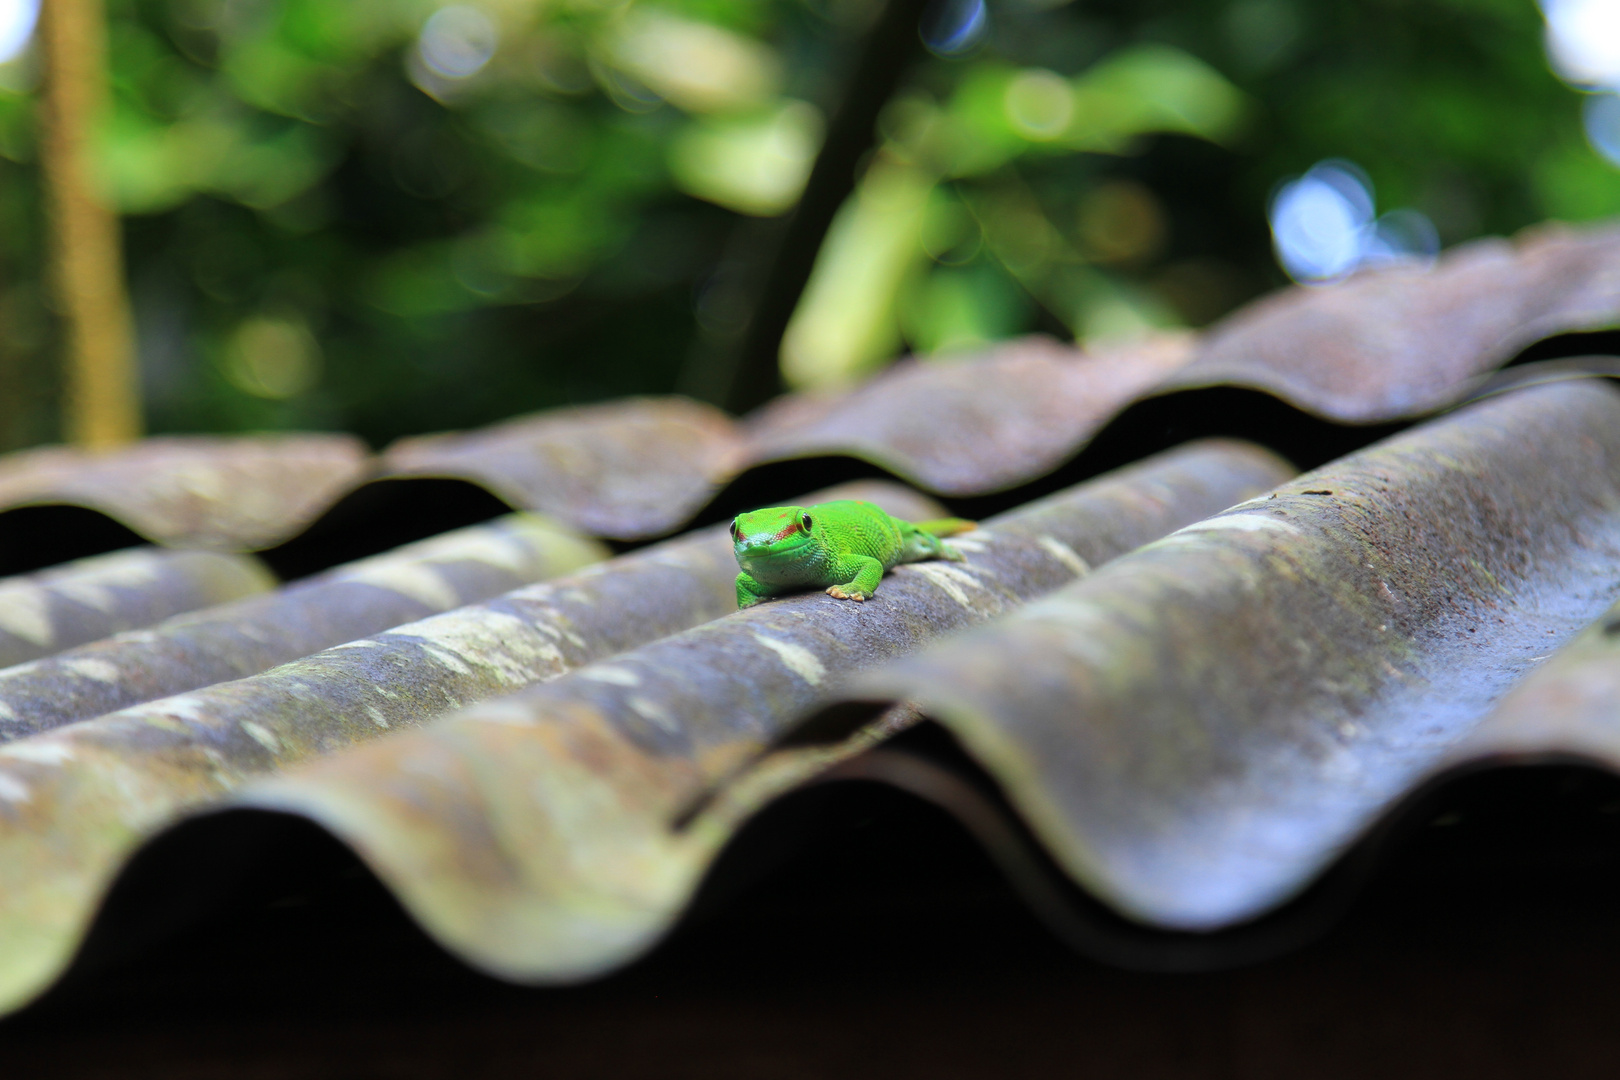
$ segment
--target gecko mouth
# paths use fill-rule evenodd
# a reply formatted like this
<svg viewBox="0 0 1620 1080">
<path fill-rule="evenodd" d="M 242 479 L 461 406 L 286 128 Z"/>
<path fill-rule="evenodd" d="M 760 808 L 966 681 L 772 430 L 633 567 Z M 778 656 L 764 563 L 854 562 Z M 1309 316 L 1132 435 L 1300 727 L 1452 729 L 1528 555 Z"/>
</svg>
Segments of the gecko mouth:
<svg viewBox="0 0 1620 1080">
<path fill-rule="evenodd" d="M 741 545 L 736 546 L 737 558 L 755 561 L 769 561 L 798 555 L 810 541 L 808 537 L 790 545 L 780 545 L 770 548 Z"/>
</svg>

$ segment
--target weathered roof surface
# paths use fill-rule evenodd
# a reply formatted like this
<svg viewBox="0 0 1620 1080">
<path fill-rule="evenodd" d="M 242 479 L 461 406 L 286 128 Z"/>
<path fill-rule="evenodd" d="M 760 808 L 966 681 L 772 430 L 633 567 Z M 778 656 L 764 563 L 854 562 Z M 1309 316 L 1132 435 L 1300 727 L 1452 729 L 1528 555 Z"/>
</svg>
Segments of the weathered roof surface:
<svg viewBox="0 0 1620 1080">
<path fill-rule="evenodd" d="M 720 410 L 681 398 L 642 398 L 519 419 L 476 432 L 406 439 L 392 445 L 381 458 L 382 475 L 393 477 L 433 477 L 466 479 L 483 485 L 513 506 L 546 513 L 596 535 L 620 538 L 654 537 L 682 524 L 707 502 L 731 468 L 738 440 L 733 422 Z"/>
<path fill-rule="evenodd" d="M 840 394 L 787 396 L 740 422 L 709 406 L 679 398 L 646 398 L 536 414 L 477 431 L 404 439 L 374 458 L 343 436 L 152 439 L 126 451 L 91 457 L 57 447 L 0 457 L 0 510 L 35 505 L 76 505 L 98 510 L 147 538 L 175 546 L 249 552 L 289 542 L 354 490 L 369 483 L 427 478 L 461 480 L 485 489 L 516 509 L 539 511 L 585 533 L 624 541 L 669 534 L 694 518 L 728 482 L 770 463 L 827 455 L 860 459 L 937 495 L 966 496 L 1002 491 L 1036 479 L 1074 456 L 1133 402 L 1186 389 L 1233 385 L 1264 391 L 1308 413 L 1341 422 L 1368 423 L 1416 417 L 1464 399 L 1478 379 L 1538 339 L 1620 325 L 1620 242 L 1613 227 L 1578 230 L 1543 225 L 1512 240 L 1485 240 L 1453 249 L 1432 266 L 1395 265 L 1365 272 L 1330 288 L 1294 286 L 1239 310 L 1202 336 L 1174 334 L 1092 354 L 1039 337 L 1005 344 L 973 358 L 896 364 L 869 384 Z"/>
<path fill-rule="evenodd" d="M 865 604 L 839 603 L 817 592 L 759 605 L 574 672 L 569 676 L 243 791 L 235 802 L 309 815 L 354 846 L 438 939 L 483 968 L 522 980 L 570 978 L 604 970 L 643 951 L 678 916 L 716 852 L 757 802 L 840 755 L 817 750 L 744 784 L 753 797 L 739 805 L 737 792 L 711 806 L 704 797 L 763 751 L 829 690 L 847 677 L 958 629 L 991 619 L 1156 536 L 1280 480 L 1291 470 L 1262 451 L 1238 443 L 1197 444 L 1005 515 L 954 541 L 968 557 L 967 563 L 921 563 L 899 568 Z"/>
<path fill-rule="evenodd" d="M 6 509 L 48 505 L 74 505 L 100 511 L 148 539 L 169 546 L 231 551 L 266 549 L 298 533 L 372 469 L 361 441 L 342 435 L 304 434 L 233 437 L 175 436 L 152 438 L 118 451 L 92 452 L 53 446 L 0 456 L 0 506 Z"/>
<path fill-rule="evenodd" d="M 7 667 L 139 627 L 149 626 L 173 615 L 263 592 L 276 584 L 273 577 L 252 557 L 193 551 L 177 551 L 140 547 L 82 559 L 35 574 L 0 580 L 0 667 Z"/>
<path fill-rule="evenodd" d="M 1072 456 L 1127 403 L 1154 389 L 1193 357 L 1193 340 L 1187 336 L 1168 334 L 1093 357 L 1045 337 L 1031 337 L 1003 345 L 971 361 L 899 361 L 857 392 L 788 395 L 750 417 L 744 462 L 755 464 L 821 455 L 844 455 L 864 459 L 926 489 L 948 495 L 975 495 L 1008 488 L 1051 471 Z"/>
<path fill-rule="evenodd" d="M 1396 264 L 1332 287 L 1287 289 L 1253 303 L 1210 330 L 1192 363 L 1166 381 L 1169 388 L 1231 384 L 1263 389 L 1305 410 L 1340 421 L 1361 423 L 1421 415 L 1456 402 L 1468 381 L 1507 362 L 1527 346 L 1556 334 L 1614 328 L 1620 307 L 1620 233 L 1614 226 L 1581 231 L 1551 224 L 1527 230 L 1511 241 L 1490 238 L 1452 248 L 1431 267 Z"/>
<path fill-rule="evenodd" d="M 1542 388 L 1486 402 L 1325 467 L 1132 553 L 1091 577 L 1022 609 L 1004 623 L 924 651 L 857 681 L 853 694 L 913 701 L 946 726 L 987 769 L 1057 861 L 1092 892 L 1135 919 L 1166 928 L 1208 930 L 1250 919 L 1292 896 L 1432 770 L 1484 749 L 1465 740 L 1507 691 L 1599 617 L 1620 594 L 1620 391 L 1589 382 Z M 1569 662 L 1564 661 L 1520 687 L 1527 695 Z M 1620 722 L 1620 697 L 1609 700 L 1608 723 Z"/>
<path fill-rule="evenodd" d="M 1435 772 L 1482 761 L 1584 759 L 1611 769 L 1620 769 L 1620 608 L 1617 604 L 1547 659 L 1546 663 L 1513 688 L 1439 764 Z"/>
<path fill-rule="evenodd" d="M 175 616 L 157 625 L 112 636 L 0 671 L 0 743 L 139 703 L 238 678 L 438 612 L 458 608 L 608 557 L 605 547 L 536 515 L 519 513 L 404 546 L 386 554 L 351 563 L 272 592 Z"/>
<path fill-rule="evenodd" d="M 1397 267 L 1261 301 L 1211 330 L 1089 356 L 1037 338 L 970 360 L 901 363 L 847 395 L 787 398 L 740 422 L 682 399 L 645 399 L 524 418 L 480 432 L 408 440 L 372 458 L 347 439 L 156 440 L 108 458 L 41 450 L 0 464 L 0 506 L 79 502 L 179 548 L 249 549 L 285 544 L 351 495 L 430 478 L 463 479 L 527 511 L 273 587 L 257 563 L 242 556 L 129 553 L 0 585 L 0 631 L 45 653 L 0 672 L 0 1008 L 25 1002 L 64 970 L 120 868 L 154 836 L 191 816 L 230 808 L 306 817 L 347 842 L 439 942 L 480 968 L 527 981 L 574 980 L 627 961 L 664 934 L 740 824 L 785 790 L 836 777 L 880 778 L 956 810 L 981 838 L 1051 864 L 1024 882 L 1036 906 L 1081 947 L 1133 963 L 1142 941 L 1185 940 L 1268 916 L 1428 783 L 1483 762 L 1553 755 L 1620 766 L 1614 602 L 1620 595 L 1620 392 L 1583 374 L 1603 358 L 1515 370 L 1518 388 L 1481 378 L 1544 335 L 1616 325 L 1620 302 L 1613 233 L 1548 231 L 1452 252 L 1431 269 Z M 952 499 L 1012 491 L 1062 467 L 1135 401 L 1207 384 L 1255 387 L 1336 422 L 1408 419 L 1488 391 L 1489 397 L 1300 477 L 1263 447 L 1230 439 L 1191 443 L 998 516 L 956 541 L 968 560 L 903 566 L 859 606 L 810 593 L 735 612 L 728 542 L 714 527 L 612 558 L 589 537 L 653 537 L 703 514 L 725 484 L 773 482 L 772 462 L 837 473 L 825 459 L 854 458 Z M 866 492 L 914 520 L 946 512 L 927 496 L 890 484 Z M 927 733 L 947 732 L 958 757 L 906 757 Z M 380 525 L 357 512 L 340 525 L 363 536 Z M 1076 931 L 1085 903 L 1110 914 Z"/>
<path fill-rule="evenodd" d="M 1100 561 L 1286 476 L 1286 467 L 1251 447 L 1217 445 L 1183 452 L 1012 517 L 1006 538 L 986 530 L 984 572 L 922 563 L 886 583 L 878 598 L 856 607 L 816 594 L 711 621 L 734 607 L 735 566 L 724 529 L 714 529 L 603 563 L 590 570 L 329 650 L 259 675 L 155 701 L 0 747 L 0 999 L 15 1002 L 42 988 L 71 954 L 101 892 L 133 848 L 180 812 L 221 796 L 249 779 L 443 716 L 464 704 L 590 666 L 558 684 L 568 709 L 594 731 L 612 719 L 589 712 L 612 699 L 627 730 L 617 746 L 599 739 L 558 765 L 606 769 L 650 740 L 684 748 L 661 778 L 650 762 L 589 787 L 562 785 L 554 794 L 565 803 L 653 799 L 672 815 L 666 796 L 723 774 L 788 724 L 836 669 L 840 652 L 866 664 L 950 628 L 991 615 Z M 486 865 L 503 854 L 473 803 L 411 824 L 418 859 L 437 849 L 472 865 Z M 385 769 L 396 753 L 421 756 L 419 736 L 408 733 L 382 739 L 385 766 L 374 795 L 458 771 L 456 760 L 433 749 L 398 776 Z M 478 774 L 534 791 L 534 757 L 562 747 L 545 738 L 490 747 Z M 935 516 L 938 508 L 901 489 L 858 491 L 916 517 Z M 601 827 L 583 804 L 577 843 L 596 838 Z M 677 912 L 682 893 L 663 905 L 655 930 Z M 728 678 L 735 673 L 772 676 L 771 687 Z M 431 841 L 434 828 L 473 832 Z M 622 948 L 598 956 L 597 966 L 624 953 Z M 704 862 L 689 861 L 687 885 Z M 473 731 L 503 731 L 475 719 Z M 808 617 L 830 626 L 795 628 Z M 449 883 L 459 893 L 482 883 Z M 609 866 L 612 850 L 592 864 Z"/>
<path fill-rule="evenodd" d="M 54 975 L 75 947 L 102 891 L 133 848 L 184 810 L 220 796 L 248 778 L 434 718 L 471 701 L 560 674 L 570 668 L 715 617 L 734 607 L 735 566 L 723 528 L 684 537 L 479 605 L 458 608 L 456 585 L 470 575 L 486 598 L 497 594 L 490 575 L 514 563 L 532 579 L 589 562 L 596 553 L 539 521 L 521 519 L 463 530 L 296 585 L 260 604 L 236 605 L 171 624 L 166 635 L 103 642 L 137 681 L 142 667 L 177 652 L 187 661 L 175 675 L 196 688 L 195 663 L 231 667 L 239 644 L 278 635 L 263 647 L 286 646 L 290 631 L 321 632 L 329 648 L 265 672 L 264 649 L 248 654 L 251 670 L 228 672 L 215 684 L 12 742 L 0 749 L 0 876 L 10 900 L 0 900 L 0 1000 L 24 997 Z M 70 703 L 95 689 L 73 680 L 72 665 L 46 662 L 6 672 L 45 709 L 53 708 L 50 680 L 68 681 Z M 853 490 L 919 517 L 938 516 L 938 506 L 901 488 Z M 109 679 L 107 693 L 154 695 Z M 18 700 L 12 710 L 28 723 L 28 700 Z"/>
</svg>

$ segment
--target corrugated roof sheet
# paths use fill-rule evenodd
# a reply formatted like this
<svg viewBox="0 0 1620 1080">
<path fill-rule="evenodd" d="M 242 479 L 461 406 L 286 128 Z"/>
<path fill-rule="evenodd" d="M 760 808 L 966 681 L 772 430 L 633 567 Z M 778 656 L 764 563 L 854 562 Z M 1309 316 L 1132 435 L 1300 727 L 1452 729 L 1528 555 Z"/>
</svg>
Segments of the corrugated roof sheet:
<svg viewBox="0 0 1620 1080">
<path fill-rule="evenodd" d="M 657 813 L 615 839 L 619 817 L 564 812 L 579 825 L 562 843 L 605 845 L 583 860 L 621 879 L 646 869 L 644 858 L 620 861 L 623 848 L 662 828 L 711 781 L 742 764 L 815 700 L 841 667 L 853 671 L 958 626 L 989 617 L 1101 561 L 1281 479 L 1287 468 L 1251 447 L 1217 444 L 1189 450 L 1012 515 L 1007 525 L 961 541 L 980 548 L 972 568 L 920 563 L 884 586 L 881 605 L 773 603 L 720 619 L 735 608 L 735 563 L 723 528 L 668 542 L 564 578 L 346 644 L 254 676 L 108 714 L 0 747 L 0 996 L 16 1000 L 43 987 L 71 954 L 102 890 L 135 846 L 183 811 L 238 788 L 248 779 L 432 720 L 431 731 L 381 739 L 383 758 L 333 759 L 334 770 L 358 770 L 387 800 L 355 815 L 380 825 L 379 845 L 402 834 L 416 863 L 439 851 L 460 869 L 500 865 L 504 856 L 544 859 L 548 848 L 499 842 L 483 814 L 488 799 L 519 800 L 538 789 L 535 759 L 562 755 L 550 771 L 573 770 L 547 789 L 566 805 L 584 800 L 605 811 L 621 800 Z M 556 678 L 575 668 L 578 673 L 544 688 L 536 707 L 561 710 L 537 741 L 516 702 L 496 707 L 495 719 L 441 720 L 465 704 Z M 711 842 L 690 855 L 677 843 L 683 889 L 665 898 L 640 940 L 672 919 L 714 850 Z M 510 933 L 455 904 L 434 913 L 440 924 L 484 926 L 498 935 L 480 956 L 519 948 Z M 856 491 L 914 517 L 937 516 L 937 508 L 902 489 Z M 456 793 L 432 790 L 436 781 L 468 772 L 492 787 L 431 813 Z M 424 873 L 484 908 L 498 899 L 470 879 L 432 874 Z M 544 865 L 530 869 L 541 897 L 523 897 L 533 909 L 555 891 Z M 467 745 L 460 755 L 438 744 L 459 732 Z M 642 891 L 675 884 L 665 873 L 636 887 Z M 597 969 L 626 953 L 622 946 L 594 959 Z M 558 943 L 554 935 L 524 948 L 541 954 Z M 527 833 L 555 830 L 554 822 L 520 823 Z M 411 815 L 391 833 L 389 810 Z M 415 877 L 401 888 L 431 889 Z"/>
<path fill-rule="evenodd" d="M 401 547 L 253 597 L 177 615 L 157 625 L 99 640 L 0 671 L 0 743 L 139 703 L 243 677 L 438 612 L 456 609 L 608 557 L 607 548 L 536 515 L 519 513 Z"/>
<path fill-rule="evenodd" d="M 309 815 L 356 847 L 438 939 L 480 966 L 518 979 L 558 979 L 601 971 L 645 949 L 679 915 L 720 846 L 761 800 L 872 741 L 869 732 L 832 751 L 813 749 L 773 760 L 758 777 L 737 774 L 841 680 L 961 628 L 993 619 L 1152 538 L 1270 485 L 1291 471 L 1268 454 L 1242 444 L 1197 444 L 1005 515 L 956 540 L 968 563 L 919 563 L 897 570 L 872 601 L 856 606 L 812 593 L 757 606 L 587 667 L 558 680 L 242 791 L 235 802 Z M 717 783 L 727 787 L 727 798 L 709 803 Z"/>
<path fill-rule="evenodd" d="M 1490 371 L 1546 335 L 1620 325 L 1620 243 L 1611 230 L 1545 230 L 1453 251 L 1431 269 L 1393 268 L 1261 301 L 1202 336 L 1166 337 L 1092 356 L 1036 338 L 956 362 L 905 362 L 843 396 L 787 398 L 740 422 L 681 399 L 645 399 L 525 418 L 481 432 L 408 440 L 372 458 L 342 437 L 153 441 L 107 457 L 38 450 L 0 462 L 0 506 L 82 505 L 174 547 L 243 551 L 284 546 L 347 504 L 349 531 L 378 529 L 354 495 L 427 478 L 464 480 L 525 511 L 273 588 L 252 559 L 130 553 L 0 586 L 0 631 L 50 652 L 0 674 L 0 1007 L 26 1002 L 64 970 L 121 867 L 150 838 L 188 816 L 230 808 L 307 816 L 350 844 L 436 939 L 478 967 L 522 980 L 574 980 L 627 961 L 669 929 L 738 825 L 783 791 L 822 779 L 875 776 L 951 807 L 1013 864 L 1050 863 L 1021 882 L 1061 933 L 1101 955 L 1132 963 L 1276 909 L 1432 778 L 1484 761 L 1549 754 L 1613 764 L 1614 601 L 1620 594 L 1620 394 L 1592 379 L 1507 390 L 1300 477 L 1260 446 L 1229 440 L 1195 442 L 1000 515 L 960 540 L 968 561 L 902 567 L 862 606 L 810 593 L 735 612 L 726 537 L 711 528 L 612 558 L 591 539 L 660 536 L 705 513 L 723 487 L 783 461 L 855 458 L 944 497 L 1015 491 L 1064 465 L 1135 401 L 1210 384 L 1256 387 L 1329 420 L 1364 423 L 1414 417 L 1467 399 Z M 890 484 L 868 492 L 913 519 L 943 512 L 925 497 Z M 932 760 L 913 752 L 917 735 L 943 729 L 956 749 Z M 11 511 L 12 545 L 31 519 Z M 1563 363 L 1560 379 L 1601 363 Z"/>
<path fill-rule="evenodd" d="M 1458 401 L 1460 386 L 1506 362 L 1532 343 L 1558 334 L 1613 328 L 1620 308 L 1620 235 L 1613 226 L 1579 231 L 1558 224 L 1529 228 L 1511 241 L 1489 238 L 1449 249 L 1433 267 L 1397 267 L 1361 275 L 1332 289 L 1292 288 L 1261 299 L 1210 330 L 1193 363 L 1168 381 L 1172 387 L 1232 384 L 1261 388 L 1320 416 L 1357 423 L 1421 415 Z"/>
<path fill-rule="evenodd" d="M 99 511 L 152 541 L 177 547 L 244 552 L 271 547 L 303 529 L 371 470 L 362 442 L 342 435 L 306 434 L 237 437 L 175 436 L 152 438 L 114 452 L 95 452 L 52 446 L 0 456 L 0 506 L 6 509 L 71 504 Z"/>
<path fill-rule="evenodd" d="M 582 532 L 622 541 L 665 535 L 693 519 L 729 481 L 774 462 L 827 454 L 861 459 L 937 495 L 970 496 L 1005 490 L 1042 476 L 1075 455 L 1128 406 L 1142 399 L 1197 387 L 1238 386 L 1263 390 L 1306 412 L 1340 422 L 1367 423 L 1416 417 L 1464 399 L 1479 379 L 1538 339 L 1620 326 L 1620 249 L 1614 230 L 1541 226 L 1510 241 L 1495 239 L 1459 246 L 1430 267 L 1396 266 L 1362 274 L 1331 289 L 1292 287 L 1238 311 L 1202 336 L 1169 335 L 1091 355 L 1038 336 L 1000 346 L 968 362 L 898 363 L 864 386 L 837 395 L 788 395 L 740 422 L 711 407 L 680 398 L 644 398 L 539 414 L 474 432 L 405 439 L 370 459 L 350 437 L 322 435 L 152 439 L 126 450 L 94 456 L 56 447 L 29 451 L 0 460 L 0 511 L 52 504 L 96 509 L 147 539 L 174 546 L 241 551 L 269 549 L 293 540 L 355 489 L 380 482 L 428 478 L 466 481 L 520 509 L 544 513 Z"/>
<path fill-rule="evenodd" d="M 1591 382 L 1535 389 L 1478 405 L 1310 473 L 1128 555 L 1086 580 L 1025 607 L 990 632 L 970 633 L 858 680 L 851 693 L 916 701 L 995 775 L 1008 798 L 1064 868 L 1098 897 L 1138 921 L 1177 930 L 1210 930 L 1253 918 L 1296 893 L 1430 771 L 1465 756 L 1468 736 L 1507 690 L 1597 619 L 1620 595 L 1620 392 Z"/>
<path fill-rule="evenodd" d="M 149 626 L 173 615 L 259 593 L 272 588 L 277 582 L 258 561 L 250 557 L 194 551 L 176 551 L 139 547 L 82 559 L 37 574 L 0 580 L 0 666 L 8 667 L 139 627 Z"/>
</svg>

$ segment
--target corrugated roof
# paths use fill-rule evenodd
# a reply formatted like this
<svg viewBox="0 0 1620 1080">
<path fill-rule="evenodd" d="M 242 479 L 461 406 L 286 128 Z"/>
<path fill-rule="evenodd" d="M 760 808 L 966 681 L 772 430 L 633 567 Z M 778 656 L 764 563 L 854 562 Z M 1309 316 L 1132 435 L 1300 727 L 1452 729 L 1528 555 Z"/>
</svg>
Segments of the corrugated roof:
<svg viewBox="0 0 1620 1080">
<path fill-rule="evenodd" d="M 271 547 L 301 530 L 345 491 L 365 478 L 369 467 L 363 443 L 349 436 L 307 434 L 241 437 L 177 436 L 151 438 L 112 453 L 53 446 L 18 452 L 0 458 L 0 505 L 8 509 L 69 504 L 98 511 L 152 541 L 178 547 L 239 551 Z"/>
<path fill-rule="evenodd" d="M 1540 388 L 1477 405 L 1313 472 L 1123 557 L 1086 580 L 1023 608 L 991 632 L 970 633 L 858 680 L 850 693 L 916 701 L 984 764 L 1057 861 L 1090 891 L 1135 920 L 1175 930 L 1210 930 L 1253 918 L 1295 894 L 1386 811 L 1436 769 L 1471 759 L 1470 738 L 1504 694 L 1620 599 L 1620 392 L 1590 382 Z"/>
<path fill-rule="evenodd" d="M 53 654 L 127 630 L 148 626 L 177 614 L 263 592 L 274 587 L 275 579 L 253 557 L 138 547 L 74 561 L 40 573 L 0 580 L 0 666 L 7 667 Z"/>
<path fill-rule="evenodd" d="M 26 543 L 24 506 L 82 505 L 166 545 L 237 552 L 289 545 L 319 521 L 354 533 L 332 552 L 390 534 L 360 496 L 430 478 L 465 481 L 524 511 L 271 588 L 264 568 L 246 556 L 135 552 L 0 585 L 0 630 L 45 652 L 0 677 L 0 1007 L 29 1001 L 67 966 L 121 867 L 150 839 L 189 816 L 229 809 L 304 816 L 349 844 L 439 942 L 478 968 L 525 981 L 576 980 L 626 962 L 667 932 L 739 825 L 783 792 L 821 779 L 876 777 L 952 808 L 991 845 L 1050 922 L 1079 946 L 1123 962 L 1176 963 L 1192 938 L 1263 916 L 1304 889 L 1349 846 L 1435 778 L 1486 760 L 1549 755 L 1613 763 L 1613 603 L 1620 594 L 1620 394 L 1592 379 L 1506 390 L 1300 477 L 1260 445 L 1225 439 L 1194 442 L 1011 510 L 959 539 L 968 561 L 901 567 L 861 606 L 810 593 L 735 612 L 727 539 L 712 527 L 612 558 L 591 538 L 646 539 L 712 513 L 725 485 L 773 483 L 772 463 L 853 458 L 944 497 L 1016 492 L 1060 468 L 1135 402 L 1209 384 L 1257 387 L 1322 418 L 1361 423 L 1409 419 L 1476 395 L 1483 376 L 1544 336 L 1620 325 L 1620 247 L 1611 231 L 1546 230 L 1454 251 L 1430 269 L 1393 268 L 1265 299 L 1202 336 L 1166 337 L 1092 356 L 1036 338 L 954 362 L 905 362 L 845 395 L 789 397 L 740 422 L 682 399 L 643 399 L 521 419 L 480 432 L 409 440 L 371 458 L 345 438 L 157 439 L 110 457 L 37 450 L 0 463 L 11 545 Z M 888 483 L 864 491 L 906 517 L 938 516 L 942 506 Z M 918 752 L 928 731 L 949 733 L 944 752 Z"/>
<path fill-rule="evenodd" d="M 1230 385 L 1261 390 L 1317 417 L 1360 424 L 1417 417 L 1463 400 L 1483 377 L 1538 339 L 1620 326 L 1620 264 L 1614 230 L 1541 226 L 1510 241 L 1492 239 L 1459 246 L 1430 267 L 1397 266 L 1362 274 L 1331 289 L 1294 287 L 1239 310 L 1201 336 L 1169 335 L 1092 354 L 1039 337 L 1009 343 L 963 363 L 900 362 L 863 386 L 836 395 L 787 395 L 742 421 L 683 398 L 644 398 L 539 414 L 473 432 L 406 439 L 370 458 L 353 438 L 327 435 L 157 438 L 118 452 L 91 454 L 53 447 L 0 459 L 0 517 L 25 507 L 78 506 L 100 512 L 142 537 L 173 546 L 252 552 L 286 545 L 357 490 L 409 479 L 448 479 L 476 485 L 517 509 L 536 511 L 595 536 L 630 541 L 665 535 L 694 519 L 729 482 L 772 463 L 830 454 L 862 460 L 935 494 L 970 497 L 1009 489 L 1049 473 L 1074 456 L 1135 401 L 1193 388 Z M 343 527 L 363 532 L 376 526 L 374 507 Z"/>
<path fill-rule="evenodd" d="M 146 628 L 111 636 L 0 671 L 0 743 L 146 701 L 240 678 L 438 612 L 456 609 L 608 557 L 607 548 L 536 515 L 518 513 L 411 544 L 234 603 L 198 608 Z"/>
</svg>

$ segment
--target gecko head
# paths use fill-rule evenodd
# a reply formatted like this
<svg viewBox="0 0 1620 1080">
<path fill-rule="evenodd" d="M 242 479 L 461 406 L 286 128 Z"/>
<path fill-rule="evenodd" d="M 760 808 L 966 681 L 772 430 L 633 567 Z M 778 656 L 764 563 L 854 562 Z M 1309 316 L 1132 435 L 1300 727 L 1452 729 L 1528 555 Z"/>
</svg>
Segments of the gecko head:
<svg viewBox="0 0 1620 1080">
<path fill-rule="evenodd" d="M 762 509 L 738 515 L 731 524 L 730 532 L 737 560 L 767 561 L 782 557 L 796 556 L 812 539 L 814 517 L 806 508 L 793 506 Z"/>
</svg>

